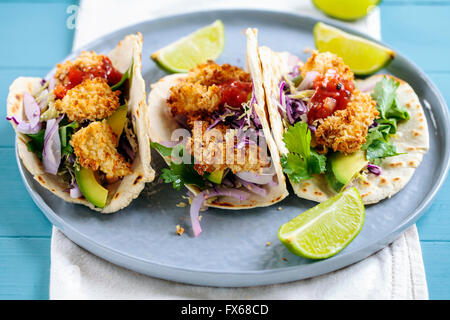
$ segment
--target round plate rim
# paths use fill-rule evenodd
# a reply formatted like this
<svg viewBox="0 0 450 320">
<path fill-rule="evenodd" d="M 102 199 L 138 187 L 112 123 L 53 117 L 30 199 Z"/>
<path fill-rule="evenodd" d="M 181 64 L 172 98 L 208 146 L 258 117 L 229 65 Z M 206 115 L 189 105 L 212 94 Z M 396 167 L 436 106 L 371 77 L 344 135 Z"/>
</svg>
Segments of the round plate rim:
<svg viewBox="0 0 450 320">
<path fill-rule="evenodd" d="M 16 159 L 22 179 L 32 199 L 53 225 L 57 227 L 70 239 L 78 245 L 96 255 L 115 264 L 140 273 L 159 278 L 195 285 L 203 285 L 223 287 L 239 287 L 265 285 L 289 282 L 312 277 L 332 272 L 357 262 L 385 247 L 393 241 L 408 227 L 417 221 L 431 204 L 446 179 L 450 165 L 450 157 L 448 152 L 442 161 L 443 165 L 441 173 L 437 182 L 425 197 L 423 202 L 399 225 L 389 234 L 383 236 L 364 247 L 350 254 L 339 255 L 310 264 L 265 270 L 231 271 L 185 268 L 143 260 L 108 247 L 102 246 L 72 227 L 57 215 L 31 187 L 20 159 L 18 155 L 16 142 Z M 240 13 L 284 15 L 296 19 L 312 20 L 316 22 L 321 21 L 388 47 L 386 44 L 372 37 L 351 28 L 340 22 L 333 21 L 327 18 L 320 18 L 279 10 L 241 8 L 237 9 L 215 9 L 195 11 L 179 14 L 169 15 L 145 21 L 117 30 L 91 42 L 69 54 L 63 61 L 69 59 L 80 52 L 117 37 L 117 35 L 130 33 L 149 23 L 156 23 L 174 19 L 181 19 L 193 15 L 229 13 Z M 450 150 L 449 142 L 450 130 L 449 111 L 444 99 L 434 83 L 418 66 L 397 50 L 395 50 L 398 56 L 405 60 L 407 64 L 427 82 L 438 101 L 445 117 L 444 128 L 446 139 L 444 149 Z M 301 270 L 310 268 L 309 272 L 297 272 Z M 220 279 L 224 274 L 228 277 L 225 281 Z"/>
</svg>

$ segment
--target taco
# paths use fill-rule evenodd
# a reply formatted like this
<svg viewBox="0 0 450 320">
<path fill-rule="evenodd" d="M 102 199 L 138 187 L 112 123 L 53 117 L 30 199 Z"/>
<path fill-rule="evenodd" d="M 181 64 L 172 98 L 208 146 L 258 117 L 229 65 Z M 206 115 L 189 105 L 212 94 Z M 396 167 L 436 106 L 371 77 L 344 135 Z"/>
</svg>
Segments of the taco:
<svg viewBox="0 0 450 320">
<path fill-rule="evenodd" d="M 283 170 L 288 176 L 295 192 L 299 197 L 319 202 L 326 200 L 345 188 L 354 186 L 358 189 L 365 204 L 375 203 L 392 196 L 404 187 L 411 178 L 429 147 L 429 137 L 426 117 L 419 100 L 413 89 L 404 81 L 389 75 L 376 75 L 363 80 L 355 80 L 354 75 L 341 58 L 329 52 L 313 51 L 305 64 L 296 57 L 286 52 L 275 52 L 267 47 L 260 47 L 259 51 L 263 74 L 263 84 L 266 94 L 268 110 L 272 132 L 281 156 Z"/>
<path fill-rule="evenodd" d="M 199 211 L 202 206 L 226 209 L 244 209 L 271 205 L 284 199 L 288 194 L 276 144 L 271 135 L 265 108 L 265 100 L 256 39 L 256 30 L 248 29 L 247 34 L 247 47 L 246 58 L 248 71 L 228 64 L 219 65 L 211 61 L 197 66 L 185 74 L 168 75 L 152 85 L 148 100 L 150 127 L 150 136 L 153 147 L 159 151 L 170 167 L 163 170 L 161 177 L 177 189 L 184 185 L 192 192 L 191 218 L 195 237 L 202 231 L 198 222 Z"/>
<path fill-rule="evenodd" d="M 26 168 L 42 186 L 67 202 L 82 204 L 102 213 L 113 213 L 125 207 L 141 193 L 145 183 L 154 180 L 154 172 L 150 165 L 150 150 L 146 109 L 145 84 L 141 74 L 142 34 L 126 36 L 108 55 L 83 51 L 76 59 L 57 65 L 55 73 L 48 79 L 20 77 L 11 84 L 7 104 L 7 118 L 15 130 L 18 155 Z"/>
</svg>

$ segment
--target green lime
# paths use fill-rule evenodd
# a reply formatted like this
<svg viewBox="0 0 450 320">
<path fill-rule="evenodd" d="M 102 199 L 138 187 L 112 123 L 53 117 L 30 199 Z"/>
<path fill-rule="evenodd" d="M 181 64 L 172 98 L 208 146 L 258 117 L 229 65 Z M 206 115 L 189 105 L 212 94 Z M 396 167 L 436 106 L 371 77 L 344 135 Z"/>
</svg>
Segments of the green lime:
<svg viewBox="0 0 450 320">
<path fill-rule="evenodd" d="M 332 17 L 344 20 L 355 20 L 363 17 L 368 14 L 371 10 L 377 6 L 381 0 L 313 0 L 313 2 L 317 8 L 321 10 L 326 14 Z"/>
<path fill-rule="evenodd" d="M 224 26 L 221 20 L 216 20 L 215 22 L 184 37 L 153 53 L 151 57 L 158 65 L 170 72 L 178 72 L 183 73 L 188 71 L 198 65 L 206 62 L 209 60 L 215 60 L 219 57 L 223 50 L 225 42 Z"/>
<path fill-rule="evenodd" d="M 390 49 L 368 40 L 348 33 L 320 22 L 315 25 L 313 33 L 316 47 L 320 52 L 324 52 L 328 51 L 334 53 L 343 58 L 344 61 L 356 75 L 369 75 L 381 69 L 389 64 L 395 58 L 395 52 Z"/>
<path fill-rule="evenodd" d="M 280 227 L 278 233 L 278 237 L 283 244 L 293 253 L 300 256 L 311 259 L 322 259 L 330 257 L 334 255 L 346 247 L 358 234 L 363 227 L 365 214 L 365 209 L 359 193 L 356 188 L 350 188 L 306 211 Z"/>
</svg>

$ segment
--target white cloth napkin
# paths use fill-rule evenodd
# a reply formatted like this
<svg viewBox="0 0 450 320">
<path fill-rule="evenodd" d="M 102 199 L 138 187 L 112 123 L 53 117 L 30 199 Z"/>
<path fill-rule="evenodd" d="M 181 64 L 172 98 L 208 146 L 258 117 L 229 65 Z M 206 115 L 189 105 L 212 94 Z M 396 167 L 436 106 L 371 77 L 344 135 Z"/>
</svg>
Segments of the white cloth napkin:
<svg viewBox="0 0 450 320">
<path fill-rule="evenodd" d="M 73 243 L 58 228 L 53 228 L 51 250 L 50 299 L 235 299 L 428 299 L 428 293 L 421 249 L 416 227 L 414 224 L 389 246 L 362 261 L 340 270 L 318 277 L 284 284 L 244 288 L 218 288 L 187 285 L 153 278 L 124 269 L 95 256 Z M 76 21 L 76 30 L 74 48 L 78 48 L 96 38 L 127 25 L 159 16 L 182 12 L 192 10 L 226 7 L 252 7 L 294 11 L 319 16 L 323 15 L 315 9 L 309 0 L 278 0 L 274 6 L 273 1 L 222 1 L 192 0 L 188 1 L 176 0 L 155 1 L 141 0 L 97 0 L 95 1 L 82 1 Z M 349 25 L 380 39 L 380 14 L 377 8 L 364 19 Z"/>
</svg>

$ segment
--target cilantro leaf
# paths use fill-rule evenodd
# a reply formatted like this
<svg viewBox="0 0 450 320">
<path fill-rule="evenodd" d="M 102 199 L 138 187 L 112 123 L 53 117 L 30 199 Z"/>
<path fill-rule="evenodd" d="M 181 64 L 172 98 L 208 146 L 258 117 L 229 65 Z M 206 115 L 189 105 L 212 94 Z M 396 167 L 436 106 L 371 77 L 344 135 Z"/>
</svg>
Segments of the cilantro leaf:
<svg viewBox="0 0 450 320">
<path fill-rule="evenodd" d="M 42 154 L 44 145 L 45 129 L 41 129 L 37 134 L 28 134 L 27 136 L 31 139 L 27 144 L 28 150 L 31 152 L 35 153 L 37 157 L 41 160 L 42 160 Z"/>
<path fill-rule="evenodd" d="M 400 155 L 400 153 L 397 153 L 396 150 L 395 146 L 389 142 L 388 142 L 381 140 L 375 140 L 367 147 L 366 152 L 366 156 L 367 160 L 372 161 L 378 159 Z"/>
<path fill-rule="evenodd" d="M 174 148 L 167 147 L 155 142 L 151 142 L 150 144 L 151 148 L 153 148 L 157 150 L 162 156 L 166 157 L 171 156 L 173 149 Z"/>
<path fill-rule="evenodd" d="M 70 142 L 71 138 L 71 137 L 74 132 L 79 126 L 79 124 L 75 121 L 70 123 L 63 125 L 59 127 L 59 132 L 61 144 L 61 154 L 62 156 L 67 155 L 69 155 L 73 153 L 73 149 L 69 142 Z"/>
<path fill-rule="evenodd" d="M 377 104 L 377 108 L 380 113 L 381 119 L 386 119 L 386 115 L 389 113 L 393 103 L 396 97 L 396 91 L 400 83 L 389 77 L 383 77 L 381 81 L 377 82 L 375 86 L 372 94 L 372 98 L 376 100 Z"/>
<path fill-rule="evenodd" d="M 294 126 L 290 126 L 286 133 L 283 136 L 283 140 L 285 143 L 286 147 L 291 153 L 295 153 L 301 155 L 305 159 L 309 158 L 310 151 L 311 133 L 306 123 L 302 122 L 297 122 Z"/>
<path fill-rule="evenodd" d="M 292 126 L 291 126 L 283 136 L 283 140 L 289 152 L 288 154 L 282 157 L 281 162 L 284 171 L 293 181 L 298 183 L 302 180 L 310 179 L 312 174 L 320 174 L 326 172 L 326 163 L 327 161 L 326 156 L 318 154 L 316 151 L 312 150 L 310 146 L 311 138 L 311 132 L 309 129 L 307 124 L 303 122 L 299 122 Z"/>
<path fill-rule="evenodd" d="M 366 150 L 366 158 L 373 163 L 377 162 L 378 163 L 384 158 L 399 155 L 396 151 L 395 146 L 389 142 L 389 137 L 397 132 L 398 121 L 409 120 L 410 116 L 407 110 L 402 106 L 400 104 L 396 94 L 396 91 L 400 84 L 400 83 L 392 78 L 384 77 L 375 86 L 372 96 L 376 100 L 377 104 L 376 106 L 380 114 L 380 118 L 376 120 L 378 126 L 370 129 L 366 138 L 366 142 L 361 148 L 362 150 Z"/>
<path fill-rule="evenodd" d="M 132 58 L 132 61 L 130 66 L 123 75 L 120 81 L 116 84 L 111 87 L 112 90 L 115 91 L 119 89 L 125 82 L 127 80 L 131 79 L 132 75 L 133 68 L 134 64 L 134 58 Z"/>
<path fill-rule="evenodd" d="M 192 184 L 197 186 L 202 189 L 205 186 L 205 182 L 201 176 L 195 170 L 193 164 L 177 164 L 172 162 L 169 167 L 169 169 L 166 168 L 162 170 L 161 178 L 167 183 L 171 183 L 175 189 L 180 190 L 183 185 L 188 184 Z"/>
<path fill-rule="evenodd" d="M 311 176 L 308 171 L 307 162 L 297 155 L 292 153 L 288 153 L 287 155 L 283 155 L 281 159 L 281 163 L 283 168 L 283 172 L 287 174 L 294 182 L 298 183 L 302 180 L 307 180 L 311 178 Z"/>
<path fill-rule="evenodd" d="M 308 160 L 308 166 L 312 174 L 320 174 L 325 172 L 326 170 L 327 158 L 325 155 L 321 155 L 316 152 L 317 151 L 311 150 L 310 157 Z"/>
</svg>

